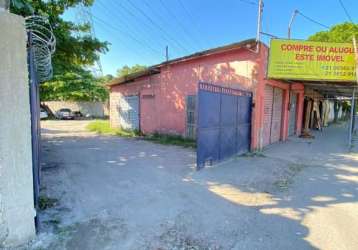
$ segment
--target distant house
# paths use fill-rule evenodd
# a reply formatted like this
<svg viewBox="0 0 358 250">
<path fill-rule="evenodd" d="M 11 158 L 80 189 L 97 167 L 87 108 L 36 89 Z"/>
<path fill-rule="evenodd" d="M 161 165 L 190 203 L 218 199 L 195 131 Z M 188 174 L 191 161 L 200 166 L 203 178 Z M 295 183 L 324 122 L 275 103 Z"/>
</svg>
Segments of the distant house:
<svg viewBox="0 0 358 250">
<path fill-rule="evenodd" d="M 112 127 L 121 127 L 127 129 L 137 129 L 145 133 L 151 133 L 155 132 L 179 134 L 188 137 L 195 137 L 196 121 L 197 116 L 196 103 L 196 98 L 199 82 L 204 82 L 226 87 L 250 91 L 253 95 L 250 139 L 250 149 L 256 149 L 281 140 L 286 140 L 289 135 L 300 134 L 301 130 L 304 95 L 304 85 L 299 83 L 290 84 L 286 82 L 270 80 L 266 79 L 266 72 L 268 52 L 267 46 L 262 43 L 257 44 L 254 38 L 229 45 L 211 49 L 168 61 L 151 67 L 143 71 L 113 80 L 108 84 L 110 88 L 110 122 Z"/>
</svg>

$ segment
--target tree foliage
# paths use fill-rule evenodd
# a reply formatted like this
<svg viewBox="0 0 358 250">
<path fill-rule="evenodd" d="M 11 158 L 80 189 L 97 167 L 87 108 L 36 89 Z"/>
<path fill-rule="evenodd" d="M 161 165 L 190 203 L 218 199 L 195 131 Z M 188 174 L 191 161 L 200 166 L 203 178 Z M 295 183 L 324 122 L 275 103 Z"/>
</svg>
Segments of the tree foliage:
<svg viewBox="0 0 358 250">
<path fill-rule="evenodd" d="M 117 70 L 117 75 L 118 77 L 122 77 L 133 73 L 141 71 L 147 68 L 147 66 L 137 64 L 130 67 L 126 65 L 121 68 Z"/>
<path fill-rule="evenodd" d="M 330 28 L 330 30 L 326 31 L 317 32 L 317 33 L 309 37 L 309 40 L 315 41 L 330 42 L 347 42 L 351 43 L 354 35 L 356 36 L 356 39 L 358 39 L 358 24 L 351 23 L 349 22 L 344 22 L 346 23 L 338 24 Z"/>
<path fill-rule="evenodd" d="M 100 97 L 105 100 L 107 90 L 101 83 L 102 79 L 98 79 L 91 74 L 86 69 L 95 63 L 98 58 L 99 53 L 104 53 L 108 51 L 108 43 L 100 41 L 96 38 L 86 35 L 75 35 L 81 33 L 83 34 L 90 29 L 90 24 L 76 24 L 70 21 L 64 20 L 62 16 L 67 9 L 75 7 L 81 2 L 86 6 L 91 6 L 94 0 L 17 0 L 12 2 L 10 12 L 24 16 L 28 16 L 33 14 L 38 15 L 47 16 L 51 25 L 52 25 L 54 34 L 56 38 L 56 51 L 52 59 L 54 74 L 53 79 L 43 84 L 40 89 L 41 100 L 96 100 Z M 74 93 L 69 92 L 74 91 Z"/>
<path fill-rule="evenodd" d="M 68 72 L 61 76 L 57 75 L 50 82 L 46 82 L 40 85 L 41 97 L 41 101 L 62 100 L 87 101 L 102 101 L 108 99 L 108 91 L 105 87 L 103 83 L 107 81 L 105 77 L 101 78 L 94 78 L 90 72 L 81 72 L 81 74 L 77 74 L 72 72 Z"/>
</svg>

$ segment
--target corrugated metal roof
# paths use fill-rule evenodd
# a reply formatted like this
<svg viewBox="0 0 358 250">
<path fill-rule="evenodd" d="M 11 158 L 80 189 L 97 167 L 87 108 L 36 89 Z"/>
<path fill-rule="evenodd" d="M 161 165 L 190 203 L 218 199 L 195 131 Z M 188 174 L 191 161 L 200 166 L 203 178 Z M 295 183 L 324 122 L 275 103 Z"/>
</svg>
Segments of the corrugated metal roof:
<svg viewBox="0 0 358 250">
<path fill-rule="evenodd" d="M 151 66 L 144 70 L 131 74 L 121 77 L 115 78 L 106 85 L 108 86 L 112 86 L 131 82 L 138 78 L 151 75 L 160 73 L 161 67 L 168 65 L 186 61 L 191 60 L 198 58 L 215 54 L 225 52 L 243 47 L 243 46 L 247 46 L 248 49 L 253 48 L 256 44 L 256 40 L 254 39 L 243 40 L 243 41 L 227 45 L 198 52 L 182 57 L 163 62 L 159 64 Z"/>
</svg>

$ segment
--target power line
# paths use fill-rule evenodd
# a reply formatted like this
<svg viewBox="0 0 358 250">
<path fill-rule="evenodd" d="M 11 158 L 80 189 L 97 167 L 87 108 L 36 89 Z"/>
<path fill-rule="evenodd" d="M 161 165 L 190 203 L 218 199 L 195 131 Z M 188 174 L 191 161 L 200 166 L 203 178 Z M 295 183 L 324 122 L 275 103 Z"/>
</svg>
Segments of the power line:
<svg viewBox="0 0 358 250">
<path fill-rule="evenodd" d="M 297 10 L 297 14 L 301 15 L 301 16 L 310 21 L 313 23 L 314 23 L 327 29 L 329 29 L 329 26 L 323 24 L 307 16 L 300 11 Z"/>
<path fill-rule="evenodd" d="M 112 33 L 109 33 L 111 38 L 114 34 L 116 36 L 117 40 L 121 43 L 126 45 L 127 47 L 128 45 L 129 44 L 125 43 L 126 41 L 127 40 L 122 40 L 122 36 L 121 38 L 119 34 L 118 36 L 118 33 L 113 33 L 114 28 L 107 26 L 108 25 L 100 22 L 96 22 L 97 24 L 102 26 L 103 28 L 109 30 L 107 31 Z M 139 58 L 143 57 L 143 53 L 142 55 L 139 51 L 136 50 L 131 51 L 134 52 Z M 149 55 L 152 55 L 151 52 L 153 53 L 153 51 L 149 51 L 146 49 L 140 50 L 144 52 L 145 52 Z"/>
<path fill-rule="evenodd" d="M 164 16 L 160 14 L 162 13 L 159 12 L 159 14 L 156 10 L 158 9 L 153 9 L 151 5 L 145 0 L 143 0 L 144 3 L 147 7 L 152 13 L 153 14 L 155 14 L 160 19 L 161 23 L 168 23 L 168 22 Z M 178 27 L 174 26 L 172 27 L 175 28 L 176 30 L 175 32 L 179 33 L 179 30 L 176 29 Z M 168 45 L 167 43 L 166 45 Z"/>
<path fill-rule="evenodd" d="M 347 16 L 349 21 L 353 23 L 354 23 L 353 20 L 350 15 L 344 4 L 342 0 L 339 0 L 339 2 L 344 11 Z"/>
<path fill-rule="evenodd" d="M 251 5 L 258 5 L 258 3 L 254 1 L 246 0 L 238 0 L 241 2 Z"/>
<path fill-rule="evenodd" d="M 262 32 L 261 30 L 260 34 L 273 38 L 278 38 L 278 36 L 265 32 Z"/>
<path fill-rule="evenodd" d="M 197 33 L 200 34 L 202 33 L 199 27 L 199 26 L 195 20 L 195 19 L 189 10 L 185 7 L 184 3 L 180 0 L 178 0 L 179 2 L 179 3 L 184 10 L 184 11 L 188 17 L 189 19 L 194 25 Z M 201 40 L 200 38 L 199 40 L 201 45 L 202 45 Z"/>
<path fill-rule="evenodd" d="M 163 7 L 166 11 L 167 12 L 168 12 L 171 17 L 172 15 L 172 18 L 176 20 L 176 21 L 179 25 L 179 26 L 183 31 L 187 37 L 191 38 L 194 43 L 194 44 L 198 44 L 198 41 L 197 41 L 188 33 L 186 29 L 182 24 L 178 17 L 176 16 L 174 12 L 172 12 L 170 8 L 168 8 L 162 0 L 159 0 L 159 1 Z"/>
<path fill-rule="evenodd" d="M 168 38 L 174 42 L 182 49 L 188 53 L 189 52 L 186 48 L 186 47 L 180 44 L 177 40 L 172 38 L 166 31 L 165 29 L 164 29 L 159 25 L 143 11 L 131 2 L 132 1 L 127 0 L 127 1 L 132 7 L 138 11 L 151 23 L 152 23 L 153 26 L 157 28 L 165 34 Z"/>
<path fill-rule="evenodd" d="M 113 2 L 118 4 L 112 4 L 112 2 L 110 1 L 112 8 L 108 7 L 111 11 L 114 7 L 114 15 L 117 16 L 122 22 L 127 19 L 122 17 L 118 14 L 121 12 L 125 14 L 124 15 L 128 14 L 133 17 L 133 21 L 134 19 L 140 26 L 144 26 L 147 28 L 139 31 L 139 36 L 143 36 L 143 33 L 148 31 L 151 38 L 155 29 L 147 22 L 140 20 L 134 12 L 126 6 L 119 2 Z M 172 42 L 162 34 L 157 35 L 160 36 L 165 40 L 167 41 L 166 44 Z M 128 24 L 127 22 L 127 26 L 131 28 L 132 30 L 132 26 L 135 26 L 130 23 Z M 161 42 L 163 40 L 159 39 L 158 39 L 157 43 Z M 164 46 L 165 45 L 161 46 L 164 47 Z"/>
<path fill-rule="evenodd" d="M 149 45 L 133 36 L 132 36 L 130 32 L 128 32 L 118 29 L 118 27 L 114 26 L 111 24 L 105 21 L 104 20 L 93 15 L 92 16 L 93 18 L 106 25 L 114 30 L 116 30 L 124 33 L 134 41 L 135 41 L 140 44 L 148 48 L 154 52 L 155 53 L 157 53 L 161 55 L 162 53 L 157 50 L 153 48 Z"/>
<path fill-rule="evenodd" d="M 126 33 L 131 33 L 131 35 L 135 37 L 139 37 L 143 38 L 144 34 L 142 33 L 144 32 L 139 29 L 134 29 L 133 25 L 132 25 L 128 23 L 126 18 L 121 18 L 120 21 L 120 23 L 127 27 L 131 27 L 130 31 L 126 30 Z M 119 8 L 115 8 L 118 6 L 112 6 L 116 9 L 111 8 L 107 8 L 101 1 L 97 1 L 97 2 L 101 8 L 102 7 L 111 17 L 111 15 L 115 17 L 119 16 L 121 9 Z M 148 29 L 151 28 L 149 25 Z M 113 19 L 112 22 L 110 23 L 113 23 Z M 147 23 L 144 24 L 147 25 Z M 113 9 L 113 13 L 112 11 Z M 140 23 L 142 23 L 141 21 Z M 123 27 L 122 25 L 121 27 Z M 148 38 L 147 40 L 149 40 Z M 158 45 L 157 43 L 156 45 Z M 134 32 L 135 31 L 137 32 Z"/>
</svg>

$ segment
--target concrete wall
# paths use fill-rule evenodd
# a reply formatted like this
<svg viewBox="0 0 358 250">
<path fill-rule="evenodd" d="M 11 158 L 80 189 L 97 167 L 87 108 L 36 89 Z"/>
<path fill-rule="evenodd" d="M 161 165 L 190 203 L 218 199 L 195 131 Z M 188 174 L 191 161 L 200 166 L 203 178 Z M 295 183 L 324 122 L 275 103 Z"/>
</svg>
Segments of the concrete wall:
<svg viewBox="0 0 358 250">
<path fill-rule="evenodd" d="M 31 131 L 27 64 L 26 43 L 26 36 L 23 18 L 4 12 L 0 12 L 0 56 L 1 60 L 0 73 L 0 105 L 1 109 L 0 116 L 0 248 L 7 246 L 11 246 L 21 244 L 33 238 L 35 234 L 34 219 L 35 214 L 33 196 L 32 160 L 31 145 Z"/>
<path fill-rule="evenodd" d="M 108 104 L 104 102 L 81 102 L 61 101 L 50 101 L 46 102 L 41 102 L 47 105 L 54 114 L 60 109 L 63 108 L 68 108 L 72 110 L 73 111 L 79 111 L 84 115 L 90 115 L 93 117 L 101 117 L 107 116 L 109 115 Z"/>
<path fill-rule="evenodd" d="M 123 95 L 140 95 L 140 120 L 141 130 L 145 133 L 150 133 L 156 131 L 166 133 L 173 133 L 185 135 L 186 123 L 186 105 L 185 101 L 187 95 L 195 95 L 197 92 L 197 85 L 199 81 L 208 82 L 226 87 L 242 89 L 252 91 L 254 106 L 252 112 L 252 126 L 251 143 L 252 149 L 262 148 L 264 107 L 263 103 L 265 84 L 283 89 L 283 102 L 281 134 L 280 139 L 285 141 L 288 136 L 289 110 L 289 95 L 290 91 L 297 93 L 298 97 L 296 133 L 300 133 L 302 120 L 301 121 L 303 106 L 303 94 L 304 88 L 302 84 L 295 84 L 291 86 L 287 83 L 266 79 L 266 70 L 267 66 L 268 48 L 264 45 L 260 45 L 260 54 L 245 48 L 239 48 L 220 53 L 161 67 L 160 74 L 140 78 L 127 84 L 116 85 L 111 88 L 110 99 L 110 118 L 112 127 L 118 127 L 118 100 Z"/>
</svg>

